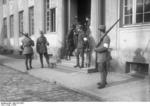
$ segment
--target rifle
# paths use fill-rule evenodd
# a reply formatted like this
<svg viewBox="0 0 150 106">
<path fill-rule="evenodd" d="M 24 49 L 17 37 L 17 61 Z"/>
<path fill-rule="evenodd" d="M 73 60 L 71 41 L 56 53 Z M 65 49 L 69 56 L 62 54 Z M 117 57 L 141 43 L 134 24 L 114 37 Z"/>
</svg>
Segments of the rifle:
<svg viewBox="0 0 150 106">
<path fill-rule="evenodd" d="M 120 18 L 109 28 L 100 40 L 100 41 L 96 46 L 96 48 L 101 44 L 105 36 L 107 36 L 107 35 L 112 29 L 120 20 Z M 95 66 L 95 70 L 98 71 L 97 68 L 98 67 L 97 60 L 97 52 L 94 53 L 96 53 Z"/>
<path fill-rule="evenodd" d="M 18 32 L 25 36 L 26 34 L 22 32 Z M 27 37 L 30 39 L 31 39 L 28 35 Z"/>
<path fill-rule="evenodd" d="M 109 28 L 103 36 L 100 41 L 96 46 L 96 48 L 100 45 L 105 36 L 107 36 L 107 35 L 113 28 L 120 20 L 120 18 Z"/>
</svg>

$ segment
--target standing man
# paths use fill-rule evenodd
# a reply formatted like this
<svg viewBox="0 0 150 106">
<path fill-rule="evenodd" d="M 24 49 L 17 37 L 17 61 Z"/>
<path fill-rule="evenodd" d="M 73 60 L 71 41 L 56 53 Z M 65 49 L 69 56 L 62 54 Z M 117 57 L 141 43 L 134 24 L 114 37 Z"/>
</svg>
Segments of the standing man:
<svg viewBox="0 0 150 106">
<path fill-rule="evenodd" d="M 32 69 L 32 60 L 33 50 L 32 46 L 34 46 L 34 42 L 28 35 L 28 33 L 25 33 L 24 35 L 25 37 L 22 41 L 23 54 L 25 55 L 25 61 L 26 69 L 29 70 L 29 68 Z M 28 65 L 29 62 L 29 67 Z"/>
<path fill-rule="evenodd" d="M 100 83 L 98 83 L 99 86 L 98 87 L 99 89 L 104 88 L 107 83 L 107 79 L 108 67 L 108 62 L 109 62 L 111 58 L 110 57 L 109 48 L 110 44 L 110 40 L 109 36 L 104 36 L 105 32 L 105 27 L 104 25 L 100 25 L 98 29 L 99 29 L 101 34 L 101 38 L 100 41 L 101 41 L 97 48 L 94 50 L 97 52 L 97 56 L 98 70 L 100 73 L 100 79 L 101 77 Z"/>
<path fill-rule="evenodd" d="M 49 68 L 49 57 L 47 51 L 47 45 L 49 45 L 49 44 L 45 36 L 44 35 L 43 31 L 40 31 L 41 36 L 37 39 L 36 48 L 37 52 L 38 52 L 40 57 L 41 67 L 42 69 L 44 67 L 43 62 L 43 54 L 45 58 Z"/>
<path fill-rule="evenodd" d="M 80 25 L 78 31 L 78 37 L 77 46 L 77 50 L 76 54 L 77 62 L 76 66 L 73 67 L 77 68 L 75 67 L 83 68 L 84 66 L 84 38 L 85 34 L 83 30 L 83 26 Z M 81 66 L 80 63 L 80 56 L 81 58 Z"/>
<path fill-rule="evenodd" d="M 75 47 L 74 40 L 74 34 L 76 26 L 74 25 L 73 24 L 67 35 L 66 45 L 67 49 L 66 53 L 67 51 L 66 56 L 66 60 L 71 60 L 71 56 L 73 51 L 74 51 Z"/>
</svg>

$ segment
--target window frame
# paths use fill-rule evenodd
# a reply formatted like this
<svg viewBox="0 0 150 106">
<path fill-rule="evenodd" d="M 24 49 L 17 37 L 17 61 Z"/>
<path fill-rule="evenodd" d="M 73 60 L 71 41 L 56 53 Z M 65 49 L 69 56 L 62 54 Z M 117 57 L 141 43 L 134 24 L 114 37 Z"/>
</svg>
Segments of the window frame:
<svg viewBox="0 0 150 106">
<path fill-rule="evenodd" d="M 144 22 L 144 15 L 145 13 L 143 9 L 142 16 L 143 14 L 143 18 L 142 22 L 138 23 L 135 21 L 137 21 L 136 18 L 137 12 L 136 14 L 137 6 L 137 0 L 131 0 L 133 1 L 132 6 L 132 23 L 130 24 L 125 24 L 125 7 L 124 9 L 125 5 L 125 0 L 121 0 L 120 3 L 121 10 L 120 8 L 121 12 L 120 10 L 121 22 L 120 27 L 132 26 L 145 25 L 150 25 L 150 21 L 148 22 Z M 143 2 L 143 8 L 144 10 L 144 6 L 145 0 Z"/>
<path fill-rule="evenodd" d="M 10 15 L 10 38 L 13 38 L 14 36 L 14 15 Z"/>
<path fill-rule="evenodd" d="M 29 34 L 30 36 L 34 35 L 35 31 L 35 26 L 34 28 L 35 23 L 34 16 L 34 6 L 30 6 L 32 7 L 29 7 Z"/>
<path fill-rule="evenodd" d="M 19 18 L 19 37 L 22 37 L 23 35 L 20 32 L 24 32 L 24 11 L 20 11 L 18 15 L 19 15 L 18 19 Z M 22 19 L 20 19 L 20 15 L 22 14 Z M 21 23 L 21 22 L 23 22 Z M 21 25 L 22 24 L 22 25 Z"/>
<path fill-rule="evenodd" d="M 56 6 L 52 6 L 51 2 L 49 1 L 51 0 L 44 0 L 44 32 L 47 33 L 56 33 L 57 31 L 57 27 L 56 20 L 57 22 L 56 15 L 57 10 Z M 52 12 L 54 8 L 54 14 L 52 17 Z"/>
<path fill-rule="evenodd" d="M 4 39 L 7 39 L 8 36 L 7 29 L 8 31 L 7 26 L 7 18 L 5 18 L 7 17 L 3 18 L 3 35 Z"/>
<path fill-rule="evenodd" d="M 50 8 L 50 32 L 56 32 L 56 8 Z M 54 12 L 54 13 L 53 14 L 53 12 Z"/>
</svg>

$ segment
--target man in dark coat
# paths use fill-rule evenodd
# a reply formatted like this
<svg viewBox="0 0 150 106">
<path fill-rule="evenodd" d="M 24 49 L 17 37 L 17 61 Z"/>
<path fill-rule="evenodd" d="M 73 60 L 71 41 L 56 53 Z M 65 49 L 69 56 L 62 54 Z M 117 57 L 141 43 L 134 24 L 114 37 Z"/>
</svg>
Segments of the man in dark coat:
<svg viewBox="0 0 150 106">
<path fill-rule="evenodd" d="M 67 49 L 66 53 L 67 51 L 66 55 L 66 59 L 69 60 L 71 59 L 72 52 L 74 51 L 75 47 L 74 38 L 74 34 L 76 26 L 74 25 L 72 25 L 72 27 L 67 35 L 66 45 Z"/>
<path fill-rule="evenodd" d="M 84 41 L 83 41 L 85 34 L 83 30 L 83 26 L 82 28 L 81 24 L 78 30 L 78 35 L 77 48 L 76 54 L 77 62 L 76 66 L 74 66 L 75 68 L 78 67 L 83 68 L 84 66 Z M 81 66 L 80 63 L 80 56 L 81 58 Z"/>
<path fill-rule="evenodd" d="M 45 36 L 44 35 L 43 31 L 40 32 L 41 36 L 37 39 L 36 48 L 37 52 L 38 52 L 40 57 L 41 67 L 42 69 L 44 67 L 43 62 L 43 54 L 45 58 L 49 68 L 49 57 L 47 51 L 47 45 L 49 45 L 49 44 Z"/>
<path fill-rule="evenodd" d="M 108 63 L 110 60 L 111 59 L 109 51 L 110 41 L 110 40 L 109 36 L 107 36 L 103 37 L 105 32 L 105 26 L 103 25 L 102 24 L 99 28 L 99 29 L 101 33 L 101 40 L 102 38 L 100 45 L 94 50 L 96 51 L 98 55 L 97 56 L 98 70 L 100 73 L 100 77 L 101 79 L 99 84 L 98 82 L 99 87 L 98 87 L 99 89 L 104 88 L 107 83 L 107 79 L 108 67 Z"/>
<path fill-rule="evenodd" d="M 25 61 L 26 69 L 29 70 L 29 68 L 32 69 L 32 60 L 33 50 L 32 46 L 34 46 L 34 42 L 28 35 L 28 33 L 25 33 L 24 35 L 25 37 L 22 41 L 23 54 L 25 55 Z M 29 67 L 28 65 L 29 62 Z"/>
</svg>

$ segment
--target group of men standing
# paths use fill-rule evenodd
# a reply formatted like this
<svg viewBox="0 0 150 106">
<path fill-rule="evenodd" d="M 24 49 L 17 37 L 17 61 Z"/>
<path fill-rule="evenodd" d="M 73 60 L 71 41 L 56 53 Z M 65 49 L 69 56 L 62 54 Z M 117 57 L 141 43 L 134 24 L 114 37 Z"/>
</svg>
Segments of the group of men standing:
<svg viewBox="0 0 150 106">
<path fill-rule="evenodd" d="M 25 56 L 25 62 L 26 70 L 32 69 L 32 65 L 33 51 L 34 41 L 29 37 L 28 33 L 25 33 L 24 35 L 24 39 L 22 41 L 22 47 L 21 45 L 23 52 L 23 53 Z M 45 56 L 46 61 L 49 67 L 49 57 L 47 51 L 47 45 L 49 45 L 49 44 L 45 36 L 44 35 L 43 31 L 40 31 L 41 36 L 37 39 L 36 44 L 36 50 L 39 55 L 40 59 L 41 67 L 42 68 L 44 67 L 43 60 L 43 56 Z"/>
<path fill-rule="evenodd" d="M 91 60 L 90 61 L 91 56 L 90 37 L 90 30 L 88 22 L 85 24 L 87 25 L 73 24 L 72 27 L 69 32 L 67 38 L 67 48 L 66 59 L 70 60 L 71 59 L 70 57 L 75 50 L 76 60 L 76 65 L 74 66 L 75 68 L 79 67 L 80 68 L 84 68 L 84 60 L 86 59 L 86 66 L 90 68 Z M 100 73 L 100 77 L 101 79 L 99 83 L 98 84 L 98 88 L 100 88 L 100 89 L 105 87 L 107 83 L 108 64 L 111 58 L 109 48 L 110 44 L 110 40 L 109 36 L 105 36 L 105 29 L 106 29 L 104 25 L 102 25 L 98 28 L 100 32 L 100 40 L 99 45 L 97 45 L 95 49 L 94 49 L 97 55 L 96 60 L 97 58 L 96 65 L 97 63 L 96 68 Z M 23 52 L 24 56 L 25 54 L 25 62 L 26 68 L 27 70 L 32 69 L 32 59 L 33 51 L 34 41 L 27 35 L 29 34 L 25 34 L 25 38 L 22 40 Z M 44 67 L 43 62 L 43 56 L 45 56 L 47 64 L 48 64 L 49 67 L 49 57 L 47 51 L 47 45 L 49 45 L 49 44 L 43 32 L 42 31 L 40 32 L 41 36 L 37 39 L 36 46 L 37 53 L 39 54 L 41 64 L 41 68 L 43 68 Z M 80 61 L 80 57 L 81 59 L 81 64 Z M 85 57 L 86 54 L 86 58 Z"/>
<path fill-rule="evenodd" d="M 73 24 L 67 36 L 67 40 L 66 38 L 67 42 L 66 41 L 67 48 L 66 59 L 68 60 L 72 59 L 70 58 L 74 51 L 76 58 L 77 61 L 75 66 L 74 67 L 84 68 L 85 64 L 87 66 L 85 67 L 90 67 L 90 56 L 89 56 L 90 54 L 89 53 L 91 49 L 90 46 L 90 39 L 89 34 L 91 33 L 88 33 L 90 29 L 89 30 L 89 25 L 87 24 L 88 22 L 83 25 L 79 24 Z M 80 57 L 81 59 L 81 64 L 80 61 Z"/>
<path fill-rule="evenodd" d="M 67 39 L 67 56 L 71 59 L 70 57 L 73 51 L 75 51 L 76 59 L 76 65 L 74 67 L 84 68 L 84 64 L 85 65 L 88 67 L 90 67 L 91 61 L 91 52 L 92 52 L 90 36 L 90 30 L 89 25 L 90 27 L 89 21 L 91 20 L 87 19 L 86 19 L 87 21 L 85 25 L 75 24 L 73 24 L 71 29 L 68 34 Z M 96 56 L 96 60 L 97 60 L 95 64 L 97 64 L 96 67 L 96 68 L 100 73 L 100 77 L 101 79 L 99 83 L 98 84 L 98 88 L 100 89 L 105 87 L 107 83 L 107 78 L 108 68 L 109 62 L 111 58 L 109 48 L 110 44 L 110 40 L 109 36 L 105 36 L 106 31 L 105 25 L 100 25 L 98 29 L 100 32 L 100 37 L 99 35 L 100 40 L 99 45 L 94 49 L 97 55 Z M 84 63 L 85 61 L 86 59 L 86 64 Z M 81 59 L 81 64 L 80 61 L 80 57 Z"/>
</svg>

